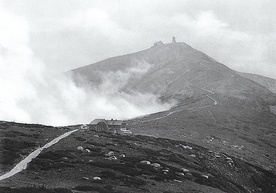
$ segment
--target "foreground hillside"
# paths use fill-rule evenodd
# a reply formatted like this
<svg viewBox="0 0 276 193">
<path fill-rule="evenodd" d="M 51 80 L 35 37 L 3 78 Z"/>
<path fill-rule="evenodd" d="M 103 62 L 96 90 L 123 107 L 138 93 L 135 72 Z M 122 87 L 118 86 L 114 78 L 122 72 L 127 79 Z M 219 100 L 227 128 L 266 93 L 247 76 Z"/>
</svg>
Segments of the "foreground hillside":
<svg viewBox="0 0 276 193">
<path fill-rule="evenodd" d="M 8 179 L 0 181 L 0 190 L 7 193 L 16 192 L 105 192 L 162 192 L 166 193 L 181 192 L 275 192 L 276 175 L 258 166 L 220 151 L 214 151 L 192 143 L 161 138 L 157 138 L 139 135 L 131 136 L 112 135 L 86 130 L 79 130 L 45 150 L 29 164 L 26 170 Z M 38 140 L 36 144 L 29 144 L 28 148 L 19 144 L 16 148 L 17 152 L 25 152 L 29 149 L 46 144 L 43 138 L 51 139 L 65 132 L 80 127 L 76 126 L 64 128 L 45 127 L 41 125 L 32 125 L 1 122 L 0 127 L 4 134 L 1 138 L 15 144 Z M 1 163 L 2 173 L 20 160 L 16 159 Z M 5 156 L 12 154 L 11 148 L 1 140 L 1 155 L 5 152 Z M 35 132 L 40 134 L 34 136 Z"/>
</svg>

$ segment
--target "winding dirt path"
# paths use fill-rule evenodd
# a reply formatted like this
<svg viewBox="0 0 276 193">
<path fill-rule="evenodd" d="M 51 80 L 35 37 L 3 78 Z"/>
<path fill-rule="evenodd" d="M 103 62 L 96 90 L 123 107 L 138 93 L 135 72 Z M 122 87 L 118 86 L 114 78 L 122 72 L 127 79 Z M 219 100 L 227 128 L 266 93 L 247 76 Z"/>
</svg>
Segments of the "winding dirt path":
<svg viewBox="0 0 276 193">
<path fill-rule="evenodd" d="M 195 108 L 183 108 L 179 109 L 169 112 L 168 111 L 165 115 L 155 118 L 142 121 L 143 122 L 148 122 L 161 119 L 165 118 L 177 112 L 179 112 L 185 110 L 198 110 L 198 109 L 210 107 L 210 105 L 206 105 L 208 106 L 204 106 Z M 218 104 L 217 100 L 216 100 L 210 96 L 208 95 L 205 96 L 207 97 L 214 102 L 213 104 L 214 106 L 218 105 Z M 201 88 L 194 86 L 196 85 L 190 84 L 193 86 L 204 91 L 208 92 L 212 94 L 216 94 L 215 93 L 209 90 L 208 90 Z M 214 117 L 212 113 L 210 112 L 210 116 L 212 114 L 212 120 L 213 118 L 216 122 L 217 121 Z M 145 115 L 144 117 L 146 117 Z"/>
<path fill-rule="evenodd" d="M 48 148 L 53 145 L 60 141 L 62 139 L 68 136 L 74 132 L 75 132 L 80 129 L 76 129 L 65 133 L 54 139 L 53 140 L 46 144 L 42 147 L 37 149 L 31 153 L 25 158 L 21 161 L 11 170 L 5 174 L 1 176 L 0 175 L 0 180 L 3 180 L 9 178 L 14 175 L 18 173 L 27 168 L 28 163 L 29 163 L 41 153 L 44 149 Z"/>
</svg>

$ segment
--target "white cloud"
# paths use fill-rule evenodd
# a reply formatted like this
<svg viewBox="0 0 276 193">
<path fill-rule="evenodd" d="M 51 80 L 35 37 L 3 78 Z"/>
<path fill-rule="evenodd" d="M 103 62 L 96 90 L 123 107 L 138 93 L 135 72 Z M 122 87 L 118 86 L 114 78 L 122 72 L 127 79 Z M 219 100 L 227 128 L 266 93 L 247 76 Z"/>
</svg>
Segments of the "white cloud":
<svg viewBox="0 0 276 193">
<path fill-rule="evenodd" d="M 41 81 L 40 77 L 37 76 L 37 74 L 33 74 L 33 70 L 39 72 L 42 68 L 40 63 L 37 59 L 33 57 L 31 49 L 27 45 L 29 39 L 28 36 L 28 26 L 26 21 L 15 16 L 6 11 L 2 8 L 0 3 L 0 73 L 1 74 L 0 81 L 0 87 L 1 93 L 0 97 L 1 113 L 2 117 L 8 117 L 11 115 L 13 115 L 15 119 L 22 120 L 30 120 L 29 116 L 26 112 L 21 109 L 17 108 L 17 104 L 23 93 L 25 98 L 30 98 L 36 95 L 36 93 L 30 81 Z M 27 81 L 21 81 L 23 80 L 29 80 Z"/>
<path fill-rule="evenodd" d="M 80 66 L 90 64 L 114 56 L 138 51 L 149 47 L 156 41 L 162 40 L 167 43 L 174 35 L 178 41 L 183 41 L 213 57 L 217 60 L 237 70 L 253 71 L 257 67 L 260 73 L 276 78 L 276 74 L 263 69 L 268 69 L 275 64 L 276 60 L 273 56 L 275 46 L 270 44 L 274 39 L 276 27 L 275 6 L 275 1 L 271 0 L 264 1 L 252 0 L 237 1 L 239 0 L 226 1 L 216 0 L 210 1 L 202 0 L 194 1 L 190 0 L 158 1 L 147 1 L 143 0 L 137 1 L 128 0 L 120 1 L 103 1 L 97 0 L 93 1 L 85 0 L 81 2 L 74 0 L 69 2 L 64 0 L 49 1 L 42 3 L 36 0 L 4 1 L 7 8 L 17 15 L 26 16 L 30 26 L 30 45 L 37 56 L 49 66 L 52 72 L 69 70 Z"/>
<path fill-rule="evenodd" d="M 37 122 L 47 124 L 62 125 L 78 123 L 87 123 L 95 118 L 129 118 L 155 112 L 169 108 L 170 104 L 161 104 L 157 97 L 149 94 L 128 93 L 119 92 L 123 85 L 132 77 L 139 77 L 150 68 L 150 64 L 142 63 L 138 63 L 131 68 L 121 71 L 105 74 L 104 77 L 107 77 L 100 86 L 92 88 L 84 83 L 81 87 L 76 86 L 69 76 L 60 75 L 56 77 L 49 75 L 48 71 L 45 66 L 34 54 L 29 45 L 28 23 L 22 18 L 5 11 L 0 6 L 0 37 L 0 88 L 1 92 L 0 99 L 0 119 L 5 120 L 11 120 L 23 122 Z M 97 14 L 101 16 L 99 22 L 93 21 L 94 27 L 101 28 L 101 21 L 108 18 L 103 13 Z"/>
<path fill-rule="evenodd" d="M 91 7 L 93 8 L 88 8 L 87 10 L 83 10 L 75 13 L 71 18 L 65 21 L 65 24 L 71 27 L 72 27 L 85 30 L 88 33 L 90 33 L 92 38 L 92 34 L 97 34 L 97 37 L 102 36 L 103 36 L 112 41 L 120 41 L 124 36 L 124 40 L 127 40 L 131 38 L 134 38 L 135 34 L 133 31 L 130 31 L 124 28 L 117 23 L 118 22 L 113 21 L 109 14 L 104 10 L 100 8 L 96 7 Z"/>
<path fill-rule="evenodd" d="M 168 107 L 159 104 L 155 96 L 135 93 L 129 94 L 118 92 L 133 74 L 138 77 L 151 66 L 143 63 L 130 69 L 106 74 L 109 78 L 99 87 L 91 90 L 76 87 L 69 77 L 61 77 L 57 79 L 49 76 L 49 71 L 54 72 L 72 69 L 81 65 L 86 65 L 109 57 L 137 51 L 150 47 L 153 42 L 161 40 L 168 42 L 175 35 L 178 41 L 183 41 L 213 57 L 217 60 L 237 70 L 257 73 L 276 78 L 276 56 L 275 10 L 273 9 L 274 1 L 267 1 L 263 3 L 259 1 L 219 1 L 161 1 L 81 1 L 49 1 L 42 3 L 36 0 L 18 1 L 5 1 L 5 9 L 0 3 L 0 91 L 0 118 L 10 120 L 63 124 L 67 123 L 89 121 L 95 117 L 105 115 L 110 118 L 115 114 L 119 117 L 124 117 L 127 113 L 129 117 L 160 110 Z"/>
<path fill-rule="evenodd" d="M 211 11 L 202 11 L 194 18 L 186 14 L 178 14 L 171 18 L 172 25 L 177 25 L 178 27 L 182 27 L 181 30 L 183 30 L 186 34 L 187 32 L 190 36 L 194 36 L 195 37 L 191 40 L 195 42 L 204 41 L 211 41 L 215 43 L 220 43 L 221 41 L 224 42 L 233 44 L 238 42 L 236 41 L 247 41 L 251 39 L 250 35 L 246 33 L 231 29 L 230 25 L 229 24 L 218 19 L 216 15 Z"/>
<path fill-rule="evenodd" d="M 186 39 L 196 48 L 200 48 L 200 50 L 215 58 L 217 60 L 236 70 L 241 71 L 255 73 L 264 75 L 276 78 L 275 71 L 271 71 L 272 69 L 276 69 L 272 64 L 273 58 L 267 58 L 267 53 L 271 53 L 271 51 L 275 49 L 271 46 L 271 42 L 276 42 L 273 40 L 276 35 L 244 32 L 233 29 L 230 24 L 220 20 L 215 14 L 214 12 L 209 10 L 210 11 L 203 11 L 194 17 L 186 14 L 177 14 L 171 18 L 171 25 L 176 25 L 179 29 L 176 31 L 180 34 L 182 31 Z"/>
</svg>

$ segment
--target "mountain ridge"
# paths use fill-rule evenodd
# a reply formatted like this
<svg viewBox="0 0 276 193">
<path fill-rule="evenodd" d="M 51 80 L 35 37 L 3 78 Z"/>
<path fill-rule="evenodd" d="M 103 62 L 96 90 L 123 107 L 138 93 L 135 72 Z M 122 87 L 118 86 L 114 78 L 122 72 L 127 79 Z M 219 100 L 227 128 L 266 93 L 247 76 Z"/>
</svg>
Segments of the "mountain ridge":
<svg viewBox="0 0 276 193">
<path fill-rule="evenodd" d="M 132 77 L 121 89 L 122 92 L 130 92 L 151 93 L 160 97 L 161 101 L 168 101 L 172 99 L 179 101 L 174 107 L 166 111 L 156 113 L 132 119 L 128 121 L 129 127 L 133 129 L 136 133 L 181 140 L 186 140 L 209 148 L 218 149 L 223 149 L 228 153 L 240 157 L 270 170 L 275 170 L 276 150 L 276 133 L 275 129 L 276 123 L 276 115 L 274 110 L 276 106 L 276 94 L 272 92 L 264 85 L 242 75 L 201 52 L 184 43 L 172 43 L 170 44 L 158 45 L 142 51 L 135 53 L 108 59 L 82 68 L 73 70 L 74 75 L 85 77 L 89 83 L 96 85 L 100 84 L 103 80 L 101 76 L 111 71 L 115 72 L 138 66 L 134 61 L 140 61 L 146 66 L 150 66 L 146 72 L 140 76 Z M 234 147 L 240 147 L 240 146 L 244 147 L 240 149 Z"/>
<path fill-rule="evenodd" d="M 238 73 L 241 75 L 262 85 L 264 86 L 271 91 L 271 92 L 276 93 L 276 79 L 271 78 L 264 76 L 256 74 L 248 73 Z"/>
<path fill-rule="evenodd" d="M 171 95 L 181 91 L 181 87 L 183 88 L 183 92 L 187 91 L 191 91 L 190 85 L 182 86 L 178 84 L 190 82 L 207 83 L 212 83 L 218 93 L 225 92 L 225 87 L 232 84 L 241 88 L 245 84 L 250 84 L 245 86 L 246 88 L 255 87 L 260 90 L 259 92 L 267 95 L 269 91 L 257 82 L 240 75 L 225 65 L 216 61 L 212 58 L 202 52 L 199 51 L 186 44 L 181 42 L 182 43 L 173 43 L 154 46 L 148 49 L 130 54 L 114 57 L 86 66 L 72 70 L 73 74 L 78 74 L 81 76 L 86 78 L 89 83 L 94 83 L 98 84 L 102 81 L 99 75 L 106 72 L 111 72 L 122 71 L 129 67 L 133 67 L 134 60 L 148 63 L 154 65 L 139 79 L 131 82 L 123 89 L 128 90 L 133 89 L 140 92 L 151 92 L 155 94 L 168 95 L 167 97 L 171 97 Z M 220 80 L 220 79 L 225 79 L 224 86 Z M 169 91 L 165 88 L 169 86 Z M 251 90 L 246 89 L 247 93 Z"/>
</svg>

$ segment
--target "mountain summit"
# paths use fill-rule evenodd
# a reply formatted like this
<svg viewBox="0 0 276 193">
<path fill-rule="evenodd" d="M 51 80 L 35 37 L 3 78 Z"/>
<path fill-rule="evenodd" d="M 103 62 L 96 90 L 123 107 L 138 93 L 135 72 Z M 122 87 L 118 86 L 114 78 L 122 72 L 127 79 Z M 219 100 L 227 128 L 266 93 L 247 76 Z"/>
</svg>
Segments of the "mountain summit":
<svg viewBox="0 0 276 193">
<path fill-rule="evenodd" d="M 84 77 L 90 84 L 100 84 L 104 79 L 104 74 L 108 73 L 132 71 L 141 73 L 136 76 L 131 76 L 126 83 L 121 86 L 121 92 L 129 92 L 133 91 L 143 93 L 150 93 L 159 96 L 161 100 L 166 101 L 173 100 L 177 101 L 177 105 L 168 111 L 160 112 L 131 120 L 128 121 L 129 126 L 137 133 L 188 141 L 211 148 L 218 150 L 219 149 L 240 157 L 244 157 L 250 162 L 255 162 L 271 170 L 276 169 L 275 166 L 276 150 L 276 95 L 264 86 L 250 78 L 237 72 L 218 62 L 202 52 L 195 49 L 183 42 L 176 42 L 174 38 L 172 43 L 166 44 L 160 41 L 156 43 L 150 48 L 139 52 L 111 58 L 86 66 L 73 70 L 73 74 Z"/>
<path fill-rule="evenodd" d="M 151 48 L 135 53 L 111 58 L 86 66 L 73 70 L 74 75 L 78 74 L 85 78 L 91 83 L 99 84 L 102 80 L 102 74 L 104 73 L 120 71 L 125 71 L 136 66 L 140 63 L 148 64 L 141 67 L 149 68 L 142 76 L 131 78 L 123 88 L 125 90 L 134 90 L 143 93 L 150 93 L 157 94 L 165 98 L 176 98 L 179 100 L 189 97 L 194 97 L 206 93 L 214 93 L 241 98 L 248 98 L 255 97 L 259 100 L 265 100 L 269 102 L 275 101 L 275 97 L 268 89 L 263 86 L 236 73 L 235 71 L 220 63 L 203 53 L 182 42 L 176 43 L 175 38 L 173 38 L 173 42 L 169 44 L 165 44 L 160 41 L 154 44 Z M 250 93 L 257 93 L 258 95 L 251 96 Z"/>
</svg>

